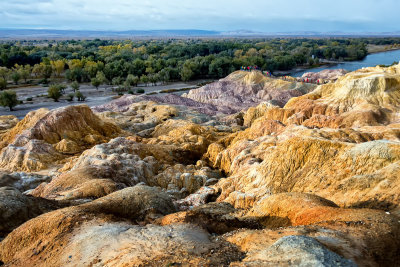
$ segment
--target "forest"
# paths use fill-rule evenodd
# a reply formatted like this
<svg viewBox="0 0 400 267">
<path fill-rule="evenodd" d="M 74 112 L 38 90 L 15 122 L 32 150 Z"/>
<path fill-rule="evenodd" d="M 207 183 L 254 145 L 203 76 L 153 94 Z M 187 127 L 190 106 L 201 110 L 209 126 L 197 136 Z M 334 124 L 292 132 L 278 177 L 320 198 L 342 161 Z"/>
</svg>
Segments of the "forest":
<svg viewBox="0 0 400 267">
<path fill-rule="evenodd" d="M 65 40 L 61 41 L 49 40 L 34 41 L 30 40 L 20 41 L 1 41 L 0 46 L 0 88 L 5 89 L 8 83 L 29 83 L 31 79 L 35 79 L 44 84 L 48 83 L 51 78 L 64 79 L 70 82 L 90 82 L 97 87 L 102 84 L 109 84 L 123 86 L 134 86 L 139 83 L 148 84 L 164 83 L 172 81 L 187 81 L 206 78 L 214 79 L 224 77 L 233 71 L 239 69 L 243 66 L 257 66 L 263 70 L 272 72 L 289 70 L 299 66 L 310 67 L 328 61 L 349 61 L 363 59 L 368 54 L 367 45 L 396 45 L 400 43 L 400 38 L 340 38 L 336 39 L 328 38 L 315 39 L 299 38 L 276 38 L 272 39 L 185 39 L 153 40 Z"/>
</svg>

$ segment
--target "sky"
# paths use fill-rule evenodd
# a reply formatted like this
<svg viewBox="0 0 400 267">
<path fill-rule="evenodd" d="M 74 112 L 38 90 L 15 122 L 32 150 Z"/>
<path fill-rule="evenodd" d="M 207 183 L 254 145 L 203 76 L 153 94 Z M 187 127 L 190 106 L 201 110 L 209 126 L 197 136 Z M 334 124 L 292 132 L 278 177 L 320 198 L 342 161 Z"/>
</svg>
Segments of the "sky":
<svg viewBox="0 0 400 267">
<path fill-rule="evenodd" d="M 78 30 L 112 30 L 119 31 L 130 30 L 195 29 L 225 31 L 248 30 L 259 32 L 288 32 L 307 31 L 330 32 L 334 31 L 349 32 L 387 32 L 400 30 L 400 0 L 263 0 L 188 0 L 184 1 L 170 0 L 18 0 L 0 0 L 0 28 L 47 29 Z"/>
</svg>

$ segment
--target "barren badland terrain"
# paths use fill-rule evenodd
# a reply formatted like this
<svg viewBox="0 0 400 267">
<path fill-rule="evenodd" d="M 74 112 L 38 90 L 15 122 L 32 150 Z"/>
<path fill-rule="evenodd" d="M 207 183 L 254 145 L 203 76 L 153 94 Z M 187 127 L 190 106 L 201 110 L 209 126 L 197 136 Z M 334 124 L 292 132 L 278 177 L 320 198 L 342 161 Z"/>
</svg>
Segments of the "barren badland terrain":
<svg viewBox="0 0 400 267">
<path fill-rule="evenodd" d="M 14 116 L 0 116 L 0 263 L 6 266 L 355 266 L 397 266 L 400 258 L 400 64 L 389 67 L 370 67 L 347 73 L 337 70 L 312 75 L 312 79 L 325 82 L 307 83 L 289 78 L 274 78 L 257 71 L 237 71 L 222 79 L 181 95 L 126 95 L 100 106 L 75 105 L 49 110 L 44 108 L 29 112 L 21 121 Z"/>
</svg>

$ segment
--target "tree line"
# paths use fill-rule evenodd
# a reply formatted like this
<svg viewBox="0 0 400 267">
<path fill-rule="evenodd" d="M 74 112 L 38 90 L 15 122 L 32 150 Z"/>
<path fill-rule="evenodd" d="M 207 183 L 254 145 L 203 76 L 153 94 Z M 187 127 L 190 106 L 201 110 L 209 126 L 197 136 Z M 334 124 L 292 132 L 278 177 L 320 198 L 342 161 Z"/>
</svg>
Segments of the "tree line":
<svg viewBox="0 0 400 267">
<path fill-rule="evenodd" d="M 276 38 L 274 39 L 237 39 L 203 40 L 192 39 L 186 40 L 173 39 L 169 40 L 145 40 L 141 41 L 123 40 L 76 40 L 54 41 L 45 40 L 39 41 L 10 41 L 0 43 L 0 88 L 6 88 L 8 82 L 18 83 L 27 81 L 34 78 L 43 83 L 48 83 L 49 79 L 65 79 L 71 82 L 91 82 L 96 88 L 102 84 L 110 84 L 128 87 L 135 86 L 139 83 L 147 85 L 175 81 L 187 81 L 205 78 L 221 78 L 238 69 L 242 66 L 258 66 L 265 71 L 289 70 L 297 66 L 312 65 L 318 64 L 323 60 L 361 60 L 367 55 L 367 44 L 372 42 L 379 43 L 378 40 L 360 39 L 318 39 L 296 38 Z M 387 42 L 400 43 L 399 39 L 390 38 Z"/>
</svg>

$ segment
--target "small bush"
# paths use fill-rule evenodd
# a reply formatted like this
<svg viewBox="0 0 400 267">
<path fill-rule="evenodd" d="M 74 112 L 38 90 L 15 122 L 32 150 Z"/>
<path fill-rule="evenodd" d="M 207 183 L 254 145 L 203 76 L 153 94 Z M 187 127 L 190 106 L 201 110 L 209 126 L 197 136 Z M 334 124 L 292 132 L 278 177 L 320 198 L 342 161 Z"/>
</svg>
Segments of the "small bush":
<svg viewBox="0 0 400 267">
<path fill-rule="evenodd" d="M 58 84 L 53 84 L 55 85 L 51 85 L 48 90 L 48 97 L 53 99 L 56 102 L 58 102 L 59 99 L 62 95 L 62 86 Z"/>
<path fill-rule="evenodd" d="M 87 96 L 85 96 L 78 90 L 75 94 L 76 97 L 78 101 L 85 101 L 86 97 Z"/>
<path fill-rule="evenodd" d="M 31 97 L 29 97 L 25 100 L 28 101 L 33 101 L 33 98 Z"/>
<path fill-rule="evenodd" d="M 73 92 L 79 91 L 80 86 L 78 82 L 76 81 L 75 81 L 71 83 L 71 88 L 75 91 Z"/>
<path fill-rule="evenodd" d="M 130 89 L 129 91 L 128 89 L 128 94 L 134 94 L 134 91 Z"/>
<path fill-rule="evenodd" d="M 7 85 L 7 81 L 5 79 L 1 78 L 0 79 L 0 89 L 6 89 Z"/>
<path fill-rule="evenodd" d="M 137 92 L 138 94 L 142 94 L 146 92 L 145 91 L 144 89 L 137 89 L 136 93 Z"/>
<path fill-rule="evenodd" d="M 38 83 L 41 84 L 43 84 L 44 88 L 46 86 L 48 86 L 48 80 L 46 79 L 41 79 L 41 81 L 40 79 Z"/>
<path fill-rule="evenodd" d="M 68 99 L 66 99 L 70 102 L 74 100 L 75 95 L 72 93 L 70 94 L 68 94 Z"/>
</svg>

